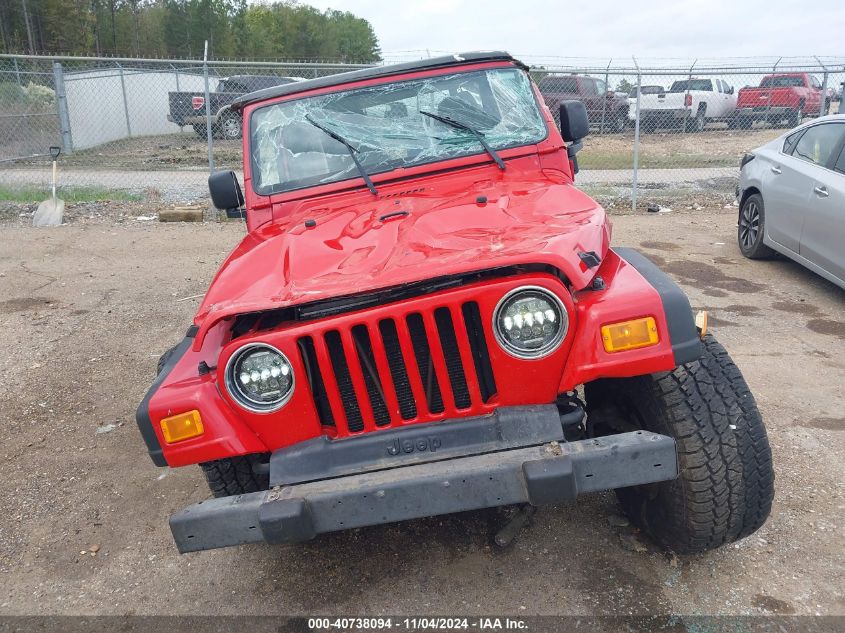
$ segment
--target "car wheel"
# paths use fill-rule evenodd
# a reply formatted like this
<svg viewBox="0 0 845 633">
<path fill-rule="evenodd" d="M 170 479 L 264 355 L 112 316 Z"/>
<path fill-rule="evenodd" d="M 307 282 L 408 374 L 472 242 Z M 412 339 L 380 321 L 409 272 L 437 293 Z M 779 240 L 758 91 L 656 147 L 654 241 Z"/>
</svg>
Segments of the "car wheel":
<svg viewBox="0 0 845 633">
<path fill-rule="evenodd" d="M 236 140 L 242 137 L 242 118 L 236 114 L 231 112 L 226 112 L 220 119 L 219 126 L 223 139 L 230 140 Z"/>
<path fill-rule="evenodd" d="M 612 131 L 617 134 L 622 133 L 625 131 L 628 119 L 627 111 L 620 111 L 615 117 L 613 121 Z"/>
<path fill-rule="evenodd" d="M 794 110 L 790 116 L 788 126 L 793 127 L 799 126 L 804 117 L 804 108 L 803 104 L 800 104 L 797 109 Z"/>
<path fill-rule="evenodd" d="M 692 119 L 687 119 L 686 124 L 686 132 L 699 133 L 703 131 L 706 124 L 705 111 L 705 107 L 700 107 L 696 113 L 695 117 Z"/>
<path fill-rule="evenodd" d="M 631 520 L 665 548 L 679 554 L 700 553 L 748 536 L 762 526 L 770 512 L 774 491 L 774 476 L 771 451 L 764 424 L 754 399 L 740 371 L 726 351 L 711 334 L 703 338 L 700 358 L 668 372 L 629 378 L 599 380 L 585 385 L 588 426 L 597 423 L 616 432 L 642 429 L 669 436 L 675 440 L 680 474 L 675 480 L 617 489 L 616 493 L 622 507 Z"/>
<path fill-rule="evenodd" d="M 764 244 L 763 240 L 765 224 L 764 205 L 761 194 L 751 194 L 743 203 L 739 212 L 737 239 L 739 248 L 744 256 L 750 259 L 763 259 L 773 255 L 774 251 Z"/>
</svg>

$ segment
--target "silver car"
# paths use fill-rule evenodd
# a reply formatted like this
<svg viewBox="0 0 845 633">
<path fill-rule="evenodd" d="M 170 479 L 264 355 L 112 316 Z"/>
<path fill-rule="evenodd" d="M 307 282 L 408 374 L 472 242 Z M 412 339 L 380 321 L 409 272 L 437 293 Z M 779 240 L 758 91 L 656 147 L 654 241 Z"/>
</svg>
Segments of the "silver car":
<svg viewBox="0 0 845 633">
<path fill-rule="evenodd" d="M 776 251 L 796 261 L 841 287 L 845 289 L 845 115 L 832 115 L 815 119 L 754 150 L 742 158 L 738 196 L 740 203 L 738 230 L 738 245 L 744 256 L 754 259 L 768 257 Z"/>
</svg>

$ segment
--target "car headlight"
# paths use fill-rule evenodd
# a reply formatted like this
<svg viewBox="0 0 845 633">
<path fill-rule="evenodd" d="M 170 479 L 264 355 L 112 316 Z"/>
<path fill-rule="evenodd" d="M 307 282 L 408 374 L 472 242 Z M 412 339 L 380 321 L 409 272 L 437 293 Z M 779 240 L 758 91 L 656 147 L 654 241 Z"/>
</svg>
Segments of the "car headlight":
<svg viewBox="0 0 845 633">
<path fill-rule="evenodd" d="M 294 387 L 294 379 L 293 368 L 285 355 L 272 346 L 262 343 L 253 343 L 240 348 L 228 361 L 225 374 L 227 389 L 240 405 L 249 410 L 262 413 L 276 410 L 285 404 L 291 397 Z"/>
<path fill-rule="evenodd" d="M 508 292 L 499 302 L 494 312 L 493 330 L 498 343 L 507 353 L 520 358 L 531 359 L 543 357 L 554 351 L 562 342 L 568 328 L 568 315 L 562 301 L 551 292 L 539 287 L 531 286 L 524 286 Z"/>
</svg>

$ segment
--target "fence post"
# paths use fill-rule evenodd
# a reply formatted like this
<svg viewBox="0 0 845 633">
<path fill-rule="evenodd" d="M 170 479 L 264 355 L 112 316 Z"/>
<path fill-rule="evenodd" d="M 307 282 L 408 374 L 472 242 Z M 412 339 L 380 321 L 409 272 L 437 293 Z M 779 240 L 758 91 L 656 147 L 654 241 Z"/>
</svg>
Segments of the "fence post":
<svg viewBox="0 0 845 633">
<path fill-rule="evenodd" d="M 175 78 L 176 92 L 180 92 L 181 91 L 179 79 L 179 73 L 178 68 L 176 68 L 173 64 L 169 64 L 170 66 L 173 70 L 175 74 Z"/>
<path fill-rule="evenodd" d="M 65 88 L 62 64 L 54 61 L 53 66 L 54 83 L 61 141 L 63 151 L 67 154 L 73 152 L 73 145 L 69 117 L 69 113 Z"/>
<path fill-rule="evenodd" d="M 692 75 L 694 67 L 697 63 L 697 59 L 695 59 L 689 70 L 688 75 L 687 88 L 685 94 L 685 103 L 687 98 L 690 94 L 690 87 L 692 79 Z M 682 128 L 681 132 L 686 132 L 689 128 L 688 122 L 692 113 L 692 106 L 690 106 L 690 110 L 686 110 L 685 116 L 682 121 Z"/>
<path fill-rule="evenodd" d="M 206 39 L 204 47 L 203 67 L 204 83 L 204 93 L 206 116 L 207 147 L 209 168 L 210 172 L 215 170 L 213 151 L 213 140 L 211 118 L 211 110 L 207 59 L 208 47 L 208 42 Z"/>
<path fill-rule="evenodd" d="M 122 65 L 115 61 L 119 69 L 124 109 L 125 120 L 127 131 L 127 136 L 131 137 L 132 135 L 128 105 L 125 82 L 124 73 Z"/>
<path fill-rule="evenodd" d="M 642 78 L 639 66 L 635 56 L 633 59 L 637 72 L 637 81 L 635 109 L 635 124 L 634 137 L 633 160 L 632 185 L 632 211 L 636 213 L 637 207 L 637 185 L 639 158 L 640 132 L 640 117 L 641 95 L 641 88 Z"/>
<path fill-rule="evenodd" d="M 775 127 L 770 121 L 771 99 L 771 90 L 767 97 L 766 113 L 765 122 Z M 772 70 L 772 74 L 774 74 L 782 58 L 781 56 L 773 66 Z M 798 123 L 800 124 L 800 120 Z M 761 82 L 762 85 L 762 79 Z"/>
<path fill-rule="evenodd" d="M 16 81 L 18 85 L 18 86 L 22 87 L 18 62 L 17 58 L 13 58 L 15 77 L 16 75 Z"/>
<path fill-rule="evenodd" d="M 827 114 L 826 99 L 827 101 L 827 90 L 829 75 L 827 67 L 822 63 L 818 56 L 816 56 L 817 63 L 824 69 L 822 92 L 820 100 L 818 117 L 821 117 Z"/>
<path fill-rule="evenodd" d="M 600 135 L 603 135 L 604 131 L 605 124 L 606 118 L 607 98 L 607 94 L 609 91 L 608 81 L 609 77 L 609 69 L 612 62 L 612 58 L 610 58 L 606 70 L 604 79 L 605 85 L 605 93 L 602 97 L 602 109 L 600 129 Z"/>
</svg>

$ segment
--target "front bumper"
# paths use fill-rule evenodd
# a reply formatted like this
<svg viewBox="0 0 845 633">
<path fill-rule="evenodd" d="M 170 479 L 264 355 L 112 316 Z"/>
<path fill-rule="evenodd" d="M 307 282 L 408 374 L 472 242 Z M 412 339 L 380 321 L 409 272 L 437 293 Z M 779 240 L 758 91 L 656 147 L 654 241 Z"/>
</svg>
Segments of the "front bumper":
<svg viewBox="0 0 845 633">
<path fill-rule="evenodd" d="M 293 543 L 309 540 L 318 534 L 423 517 L 514 504 L 540 505 L 573 501 L 578 494 L 674 479 L 678 473 L 675 443 L 672 438 L 643 430 L 593 439 L 570 442 L 556 442 L 410 465 L 310 482 L 276 486 L 272 490 L 209 500 L 195 504 L 170 517 L 170 526 L 179 551 L 183 553 L 256 542 Z"/>
</svg>

